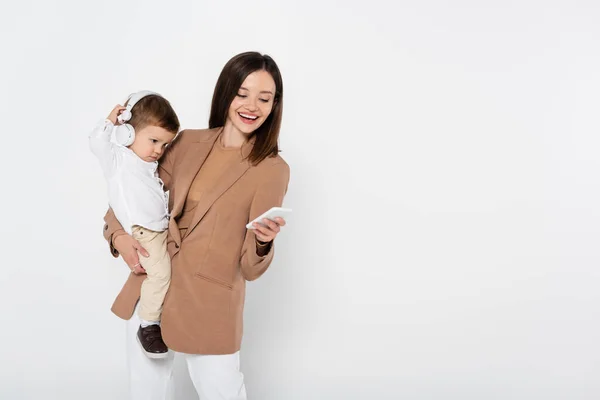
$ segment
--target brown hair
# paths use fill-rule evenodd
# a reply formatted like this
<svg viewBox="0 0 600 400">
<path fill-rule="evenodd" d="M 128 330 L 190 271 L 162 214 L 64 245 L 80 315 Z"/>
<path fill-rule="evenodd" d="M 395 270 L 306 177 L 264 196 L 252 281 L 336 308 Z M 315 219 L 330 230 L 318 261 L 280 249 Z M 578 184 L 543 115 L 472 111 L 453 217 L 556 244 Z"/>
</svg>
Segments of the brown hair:
<svg viewBox="0 0 600 400">
<path fill-rule="evenodd" d="M 144 97 L 135 104 L 131 111 L 132 117 L 127 123 L 131 125 L 138 131 L 147 126 L 157 126 L 175 134 L 179 132 L 180 124 L 178 118 L 168 100 L 158 95 L 149 95 Z"/>
<path fill-rule="evenodd" d="M 283 107 L 283 82 L 278 66 L 270 56 L 261 54 L 257 52 L 246 52 L 237 55 L 230 59 L 224 67 L 217 81 L 213 95 L 209 123 L 209 128 L 223 127 L 225 123 L 230 105 L 237 94 L 240 87 L 248 75 L 259 70 L 266 70 L 272 77 L 276 86 L 276 90 L 273 100 L 273 107 L 268 117 L 261 126 L 252 133 L 251 137 L 255 138 L 255 142 L 249 155 L 248 159 L 254 166 L 266 158 L 275 156 L 279 153 L 278 143 Z"/>
</svg>

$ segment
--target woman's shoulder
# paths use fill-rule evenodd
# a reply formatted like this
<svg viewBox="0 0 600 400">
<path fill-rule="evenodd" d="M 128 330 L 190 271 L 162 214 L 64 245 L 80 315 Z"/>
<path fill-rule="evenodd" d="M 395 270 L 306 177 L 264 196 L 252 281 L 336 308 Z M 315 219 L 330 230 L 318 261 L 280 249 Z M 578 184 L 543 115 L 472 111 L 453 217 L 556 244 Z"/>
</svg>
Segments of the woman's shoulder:
<svg viewBox="0 0 600 400">
<path fill-rule="evenodd" d="M 257 165 L 257 167 L 267 169 L 276 169 L 289 170 L 289 166 L 285 160 L 278 154 L 279 155 L 268 157 L 266 158 Z"/>
<path fill-rule="evenodd" d="M 221 128 L 215 128 L 211 129 L 185 129 L 179 133 L 182 142 L 207 142 L 214 141 L 220 132 Z"/>
<path fill-rule="evenodd" d="M 261 177 L 261 180 L 267 180 L 279 178 L 287 180 L 290 175 L 290 168 L 286 161 L 279 155 L 273 157 L 269 157 L 265 159 L 255 166 L 257 174 Z"/>
</svg>

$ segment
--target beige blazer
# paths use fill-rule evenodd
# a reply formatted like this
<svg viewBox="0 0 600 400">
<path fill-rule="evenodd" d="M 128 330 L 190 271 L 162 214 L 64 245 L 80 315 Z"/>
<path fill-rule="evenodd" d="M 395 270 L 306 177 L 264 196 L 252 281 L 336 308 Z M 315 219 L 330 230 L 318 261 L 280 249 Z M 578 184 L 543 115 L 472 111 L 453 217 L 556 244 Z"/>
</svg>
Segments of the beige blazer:
<svg viewBox="0 0 600 400">
<path fill-rule="evenodd" d="M 175 220 L 181 213 L 193 179 L 210 152 L 222 128 L 206 130 L 188 130 L 181 132 L 168 148 L 159 165 L 159 174 L 170 194 L 169 203 L 171 218 L 169 222 L 167 246 L 172 262 L 171 284 L 164 303 L 161 325 L 164 339 L 169 348 L 176 351 L 195 354 L 230 354 L 240 350 L 243 328 L 243 314 L 245 294 L 245 281 L 257 279 L 265 272 L 273 259 L 274 244 L 265 256 L 258 256 L 254 232 L 245 228 L 247 223 L 273 206 L 281 206 L 289 182 L 289 165 L 279 156 L 268 158 L 255 166 L 245 161 L 225 171 L 215 185 L 207 191 L 193 211 L 192 223 L 182 239 Z M 112 311 L 122 319 L 130 319 L 139 296 L 144 275 L 131 274 L 113 304 Z M 122 227 L 110 209 L 105 216 L 104 236 L 108 240 L 113 256 L 119 255 L 112 245 L 113 235 L 122 233 Z M 243 146 L 242 150 L 246 156 L 252 148 L 252 141 Z"/>
</svg>

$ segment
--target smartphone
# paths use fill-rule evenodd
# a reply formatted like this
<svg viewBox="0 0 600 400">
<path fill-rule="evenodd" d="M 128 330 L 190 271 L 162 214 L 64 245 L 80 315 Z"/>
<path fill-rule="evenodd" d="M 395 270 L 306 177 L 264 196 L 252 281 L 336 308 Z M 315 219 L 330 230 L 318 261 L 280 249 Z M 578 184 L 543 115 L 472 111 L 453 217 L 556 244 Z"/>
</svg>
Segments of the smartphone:
<svg viewBox="0 0 600 400">
<path fill-rule="evenodd" d="M 285 218 L 291 214 L 292 210 L 288 208 L 276 207 L 272 208 L 250 222 L 246 226 L 247 229 L 254 229 L 253 224 L 255 222 L 261 223 L 262 220 L 266 218 L 272 220 L 278 217 Z"/>
</svg>

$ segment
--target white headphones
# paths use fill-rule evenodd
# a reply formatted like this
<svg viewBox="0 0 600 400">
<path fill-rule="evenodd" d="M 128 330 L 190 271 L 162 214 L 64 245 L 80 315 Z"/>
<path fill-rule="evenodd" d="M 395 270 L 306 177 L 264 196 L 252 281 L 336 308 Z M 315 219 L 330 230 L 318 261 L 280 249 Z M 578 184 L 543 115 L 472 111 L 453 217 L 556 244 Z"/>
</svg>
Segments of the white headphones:
<svg viewBox="0 0 600 400">
<path fill-rule="evenodd" d="M 135 139 L 135 130 L 133 126 L 124 122 L 129 121 L 132 117 L 131 111 L 135 104 L 145 97 L 151 95 L 161 96 L 158 93 L 145 90 L 131 94 L 128 98 L 126 108 L 116 119 L 122 124 L 116 126 L 115 137 L 116 142 L 121 145 L 126 147 L 132 145 Z"/>
</svg>

